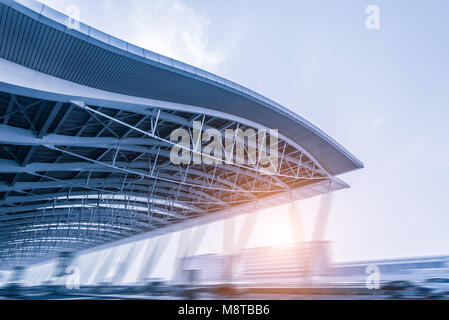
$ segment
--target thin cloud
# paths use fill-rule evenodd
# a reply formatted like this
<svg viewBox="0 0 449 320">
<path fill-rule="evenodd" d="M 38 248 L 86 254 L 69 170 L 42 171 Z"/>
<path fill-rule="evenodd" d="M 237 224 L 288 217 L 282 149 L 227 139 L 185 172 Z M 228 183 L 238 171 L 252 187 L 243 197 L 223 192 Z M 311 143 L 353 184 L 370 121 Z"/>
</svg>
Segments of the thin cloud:
<svg viewBox="0 0 449 320">
<path fill-rule="evenodd" d="M 130 7 L 126 14 L 127 16 L 128 26 L 132 26 L 133 30 L 128 30 L 128 40 L 142 47 L 187 63 L 212 71 L 216 71 L 217 67 L 226 59 L 226 52 L 225 48 L 212 47 L 209 43 L 210 31 L 209 31 L 211 23 L 207 17 L 197 13 L 190 7 L 178 1 L 164 0 L 143 1 L 135 0 L 130 3 Z M 117 10 L 117 7 L 109 6 L 109 10 Z"/>
<path fill-rule="evenodd" d="M 198 13 L 191 7 L 178 0 L 153 0 L 149 1 L 135 0 L 124 2 L 101 0 L 95 1 L 95 8 L 102 8 L 93 12 L 91 1 L 79 0 L 42 0 L 43 3 L 60 11 L 64 12 L 67 6 L 73 4 L 79 6 L 81 15 L 81 21 L 89 24 L 96 28 L 134 44 L 164 55 L 213 72 L 217 71 L 218 67 L 225 59 L 233 44 L 237 35 L 229 34 L 225 35 L 224 40 L 215 45 L 211 45 L 211 22 L 206 15 Z"/>
</svg>

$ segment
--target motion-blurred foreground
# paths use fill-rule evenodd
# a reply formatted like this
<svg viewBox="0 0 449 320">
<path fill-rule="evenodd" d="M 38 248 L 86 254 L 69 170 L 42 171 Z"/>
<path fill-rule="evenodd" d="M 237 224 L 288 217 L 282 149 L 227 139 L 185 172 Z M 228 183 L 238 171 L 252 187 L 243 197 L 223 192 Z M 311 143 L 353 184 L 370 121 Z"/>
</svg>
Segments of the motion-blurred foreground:
<svg viewBox="0 0 449 320">
<path fill-rule="evenodd" d="M 392 259 L 339 264 L 331 263 L 329 257 L 329 242 L 320 243 L 294 244 L 246 249 L 237 254 L 229 256 L 210 254 L 185 257 L 180 263 L 182 269 L 174 279 L 148 278 L 135 282 L 125 283 L 123 264 L 109 280 L 86 284 L 76 283 L 80 279 L 65 271 L 76 268 L 77 258 L 69 253 L 61 253 L 59 259 L 52 265 L 50 277 L 38 284 L 31 284 L 33 269 L 18 267 L 1 272 L 1 299 L 241 299 L 449 299 L 449 256 Z M 92 275 L 99 270 L 91 270 Z"/>
</svg>

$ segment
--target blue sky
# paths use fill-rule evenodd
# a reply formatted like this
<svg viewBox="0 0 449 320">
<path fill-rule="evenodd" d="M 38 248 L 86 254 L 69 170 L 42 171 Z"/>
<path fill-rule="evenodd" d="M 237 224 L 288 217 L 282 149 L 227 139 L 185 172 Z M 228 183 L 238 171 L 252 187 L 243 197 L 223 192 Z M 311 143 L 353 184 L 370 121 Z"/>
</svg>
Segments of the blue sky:
<svg viewBox="0 0 449 320">
<path fill-rule="evenodd" d="M 341 176 L 352 188 L 335 194 L 326 236 L 333 241 L 333 256 L 336 261 L 442 254 L 449 254 L 449 216 L 447 207 L 449 172 L 449 58 L 449 1 L 334 1 L 259 1 L 255 1 L 153 0 L 110 1 L 106 0 L 46 0 L 41 1 L 63 12 L 71 4 L 79 5 L 82 22 L 146 48 L 211 71 L 248 87 L 278 102 L 312 122 L 334 138 L 366 164 L 364 169 Z M 286 207 L 278 207 L 260 215 L 249 246 L 290 241 Z M 310 232 L 317 206 L 317 198 L 299 203 L 307 228 Z M 380 30 L 365 29 L 367 5 L 377 5 L 380 10 Z M 219 246 L 218 240 L 220 225 L 210 227 L 207 244 L 200 249 L 206 251 Z"/>
</svg>

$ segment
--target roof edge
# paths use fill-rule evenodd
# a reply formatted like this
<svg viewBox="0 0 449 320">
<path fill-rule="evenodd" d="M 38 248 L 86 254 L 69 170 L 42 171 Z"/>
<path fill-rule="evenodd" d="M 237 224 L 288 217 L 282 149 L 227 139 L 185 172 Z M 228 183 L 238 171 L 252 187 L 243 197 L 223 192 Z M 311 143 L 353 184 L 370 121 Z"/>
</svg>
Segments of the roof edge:
<svg viewBox="0 0 449 320">
<path fill-rule="evenodd" d="M 256 92 L 234 82 L 204 70 L 171 58 L 140 47 L 110 35 L 81 22 L 78 30 L 68 29 L 66 23 L 69 18 L 67 15 L 47 6 L 36 0 L 0 0 L 0 2 L 40 22 L 95 45 L 142 62 L 143 62 L 205 82 L 237 94 L 243 97 L 248 98 L 271 109 L 296 122 L 317 135 L 341 153 L 354 164 L 354 170 L 363 168 L 364 164 L 344 147 L 330 136 L 313 124 L 287 108 Z M 351 170 L 337 174 L 349 172 Z"/>
</svg>

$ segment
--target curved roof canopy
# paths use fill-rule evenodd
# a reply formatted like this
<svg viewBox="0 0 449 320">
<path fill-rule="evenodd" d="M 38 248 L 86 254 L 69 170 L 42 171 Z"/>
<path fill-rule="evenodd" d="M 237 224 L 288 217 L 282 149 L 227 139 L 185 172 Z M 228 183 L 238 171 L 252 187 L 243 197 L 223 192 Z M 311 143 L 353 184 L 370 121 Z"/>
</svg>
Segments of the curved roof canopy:
<svg viewBox="0 0 449 320">
<path fill-rule="evenodd" d="M 63 250 L 78 250 L 153 230 L 195 217 L 208 216 L 237 207 L 243 212 L 273 205 L 291 197 L 298 199 L 345 187 L 335 176 L 362 167 L 362 163 L 327 135 L 302 118 L 274 102 L 233 82 L 180 62 L 129 44 L 81 23 L 79 31 L 66 29 L 64 15 L 35 1 L 0 0 L 0 254 L 3 264 L 30 261 Z M 261 175 L 259 164 L 205 163 L 179 166 L 170 162 L 170 151 L 173 145 L 169 138 L 174 129 L 183 128 L 192 135 L 194 121 L 201 123 L 203 130 L 215 129 L 224 134 L 225 129 L 279 129 L 279 166 L 275 175 Z"/>
</svg>

